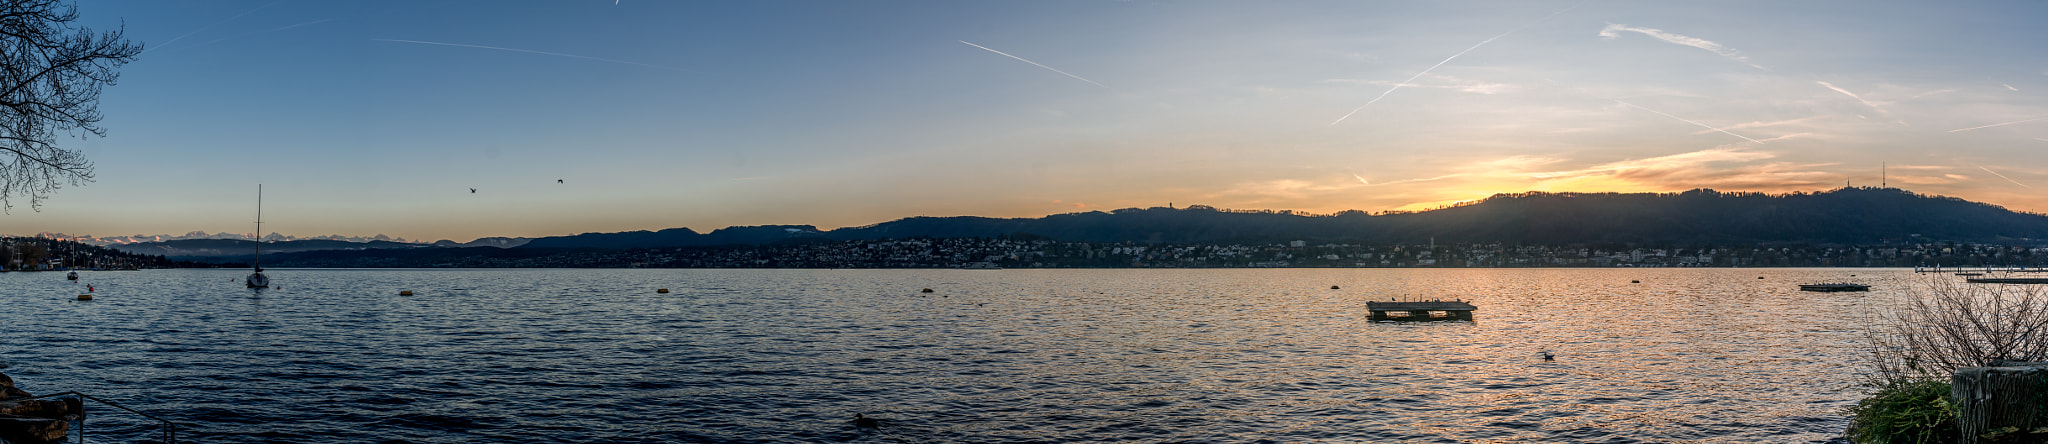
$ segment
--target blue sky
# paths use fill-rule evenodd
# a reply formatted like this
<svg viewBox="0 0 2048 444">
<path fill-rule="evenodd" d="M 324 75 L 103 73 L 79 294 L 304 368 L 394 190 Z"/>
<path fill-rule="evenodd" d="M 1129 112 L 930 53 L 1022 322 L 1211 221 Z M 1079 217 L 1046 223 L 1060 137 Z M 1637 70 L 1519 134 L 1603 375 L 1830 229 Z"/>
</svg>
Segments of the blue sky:
<svg viewBox="0 0 2048 444">
<path fill-rule="evenodd" d="M 2048 6 L 2032 2 L 1768 2 L 1524 1 L 1222 2 L 1122 1 L 941 2 L 397 1 L 257 1 L 93 1 L 79 6 L 86 25 L 101 29 L 119 25 L 148 49 L 101 98 L 107 137 L 63 140 L 97 162 L 97 182 L 61 190 L 37 212 L 22 205 L 0 219 L 0 233 L 59 232 L 102 236 L 252 230 L 255 184 L 264 184 L 264 230 L 296 235 L 390 235 L 423 240 L 771 224 L 863 225 L 916 215 L 1017 217 L 1168 204 L 1307 211 L 1424 209 L 1508 191 L 1810 191 L 1879 184 L 1882 164 L 1892 186 L 2044 213 L 2048 207 L 2048 111 Z"/>
</svg>

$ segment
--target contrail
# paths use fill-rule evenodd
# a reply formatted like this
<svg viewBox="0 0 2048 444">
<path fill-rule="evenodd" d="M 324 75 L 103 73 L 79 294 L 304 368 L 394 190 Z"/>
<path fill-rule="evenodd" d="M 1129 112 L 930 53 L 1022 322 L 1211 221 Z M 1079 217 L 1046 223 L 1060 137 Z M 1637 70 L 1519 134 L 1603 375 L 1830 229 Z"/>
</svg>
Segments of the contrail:
<svg viewBox="0 0 2048 444">
<path fill-rule="evenodd" d="M 291 25 L 269 30 L 264 32 L 273 32 L 305 26 L 328 22 L 336 20 L 337 19 L 325 19 Z"/>
<path fill-rule="evenodd" d="M 1951 130 L 1947 132 L 1952 133 L 2001 126 L 2038 121 L 2044 120 L 2048 120 L 2048 117 L 2040 117 L 2042 118 L 2037 118 L 2019 121 L 1994 124 L 1975 127 Z"/>
<path fill-rule="evenodd" d="M 203 47 L 219 43 L 253 36 L 282 31 L 294 28 L 313 25 L 333 21 L 337 19 L 325 19 L 314 21 L 301 23 L 267 30 L 251 32 L 229 37 L 216 39 L 194 46 L 188 46 L 194 48 Z"/>
<path fill-rule="evenodd" d="M 521 49 L 466 44 L 394 39 L 373 38 L 374 41 L 396 42 L 447 46 L 486 49 L 535 54 L 582 59 L 639 66 L 658 69 L 690 73 L 698 73 L 697 71 L 629 61 L 560 53 Z"/>
<path fill-rule="evenodd" d="M 1079 80 L 1105 88 L 1109 88 L 1099 83 L 1041 64 L 1016 56 L 975 44 L 962 40 L 961 43 L 969 45 L 1021 61 Z"/>
<path fill-rule="evenodd" d="M 283 0 L 277 0 L 221 21 L 216 22 L 179 36 L 160 44 L 145 49 L 142 53 L 146 53 L 151 50 L 160 49 L 173 43 L 196 34 L 226 23 L 231 22 L 240 18 L 285 1 Z"/>
<path fill-rule="evenodd" d="M 2016 185 L 2023 186 L 2021 187 L 2031 188 L 2031 186 L 2026 185 L 1989 169 L 1978 164 L 1978 168 L 1979 168 L 1989 173 L 2006 180 Z"/>
<path fill-rule="evenodd" d="M 1437 63 L 1411 77 L 1407 80 L 1396 84 L 1373 99 L 1332 122 L 1327 127 L 1332 127 L 1404 86 L 1435 69 L 1461 56 L 1497 39 L 1519 31 L 1535 24 L 1576 8 L 1590 1 L 1586 1 L 1558 11 L 1544 17 L 1484 40 Z"/>
<path fill-rule="evenodd" d="M 1883 110 L 1876 105 L 1851 92 L 1825 81 L 1816 81 L 1818 84 L 1850 97 L 1875 110 L 1882 112 Z"/>
<path fill-rule="evenodd" d="M 1718 128 L 1658 111 L 1636 105 L 1616 99 L 1609 99 L 1615 102 L 1646 111 L 1702 127 L 1714 131 L 1730 135 L 1753 143 L 1763 144 L 1763 142 Z"/>
</svg>

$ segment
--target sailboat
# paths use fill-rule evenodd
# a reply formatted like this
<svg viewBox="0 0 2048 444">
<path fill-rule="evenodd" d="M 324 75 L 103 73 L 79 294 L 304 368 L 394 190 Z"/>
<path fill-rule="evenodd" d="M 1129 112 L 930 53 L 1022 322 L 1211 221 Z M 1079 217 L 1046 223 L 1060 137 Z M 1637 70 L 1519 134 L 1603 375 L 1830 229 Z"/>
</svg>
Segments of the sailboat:
<svg viewBox="0 0 2048 444">
<path fill-rule="evenodd" d="M 270 282 L 267 276 L 263 274 L 263 270 L 260 266 L 260 246 L 262 242 L 261 221 L 261 185 L 259 183 L 256 228 L 256 239 L 255 247 L 256 255 L 252 260 L 253 271 L 245 280 L 247 287 L 252 288 L 266 288 L 270 286 Z"/>
</svg>

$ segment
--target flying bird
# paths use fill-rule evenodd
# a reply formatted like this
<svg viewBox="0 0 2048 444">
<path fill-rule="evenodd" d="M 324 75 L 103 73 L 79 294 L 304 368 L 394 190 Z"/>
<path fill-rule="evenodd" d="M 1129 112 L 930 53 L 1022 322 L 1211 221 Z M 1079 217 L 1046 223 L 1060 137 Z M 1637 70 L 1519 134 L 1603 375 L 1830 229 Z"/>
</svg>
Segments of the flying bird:
<svg viewBox="0 0 2048 444">
<path fill-rule="evenodd" d="M 564 183 L 563 179 L 558 179 L 557 182 L 560 183 Z"/>
<path fill-rule="evenodd" d="M 477 189 L 475 188 L 469 188 L 470 192 L 473 194 L 477 192 Z"/>
</svg>

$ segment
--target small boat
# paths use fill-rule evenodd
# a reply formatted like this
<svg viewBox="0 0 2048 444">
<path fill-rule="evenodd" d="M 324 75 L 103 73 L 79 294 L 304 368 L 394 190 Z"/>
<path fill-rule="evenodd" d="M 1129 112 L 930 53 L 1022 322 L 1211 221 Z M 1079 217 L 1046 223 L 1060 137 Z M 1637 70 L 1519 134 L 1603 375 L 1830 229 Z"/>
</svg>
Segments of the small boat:
<svg viewBox="0 0 2048 444">
<path fill-rule="evenodd" d="M 256 255 L 252 260 L 252 264 L 253 272 L 245 280 L 247 288 L 267 288 L 271 285 L 268 277 L 264 275 L 260 265 L 260 246 L 262 241 L 261 224 L 261 185 L 259 184 L 257 208 L 255 249 Z"/>
<path fill-rule="evenodd" d="M 1869 285 L 1851 283 L 1823 283 L 1819 284 L 1801 284 L 1799 290 L 1804 291 L 1827 292 L 1854 291 L 1868 291 L 1870 287 Z"/>
<path fill-rule="evenodd" d="M 79 278 L 78 274 L 74 271 L 72 271 L 67 273 L 67 279 L 73 281 L 77 281 Z"/>
</svg>

